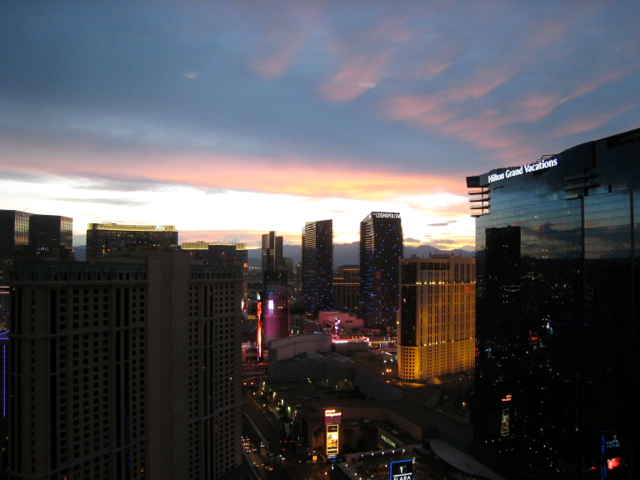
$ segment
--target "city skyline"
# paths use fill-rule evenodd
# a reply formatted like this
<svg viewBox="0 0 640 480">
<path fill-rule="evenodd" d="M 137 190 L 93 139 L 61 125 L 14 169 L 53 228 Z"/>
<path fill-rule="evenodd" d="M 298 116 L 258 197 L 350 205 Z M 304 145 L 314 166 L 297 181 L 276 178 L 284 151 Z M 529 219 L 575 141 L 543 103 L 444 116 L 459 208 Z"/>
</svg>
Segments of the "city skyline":
<svg viewBox="0 0 640 480">
<path fill-rule="evenodd" d="M 173 224 L 180 233 L 180 241 L 232 241 L 259 248 L 262 233 L 275 230 L 289 243 L 298 244 L 305 222 L 318 218 L 333 218 L 335 243 L 356 242 L 361 218 L 372 210 L 401 212 L 406 245 L 429 244 L 444 249 L 475 245 L 475 226 L 470 214 L 464 177 L 502 166 L 521 165 L 585 142 L 639 127 L 640 7 L 638 3 L 502 2 L 481 5 L 453 2 L 444 4 L 369 2 L 365 5 L 339 2 L 189 3 L 63 4 L 28 4 L 8 1 L 0 6 L 0 41 L 8 47 L 0 51 L 0 184 L 3 209 L 73 217 L 75 245 L 82 245 L 88 223 Z"/>
</svg>

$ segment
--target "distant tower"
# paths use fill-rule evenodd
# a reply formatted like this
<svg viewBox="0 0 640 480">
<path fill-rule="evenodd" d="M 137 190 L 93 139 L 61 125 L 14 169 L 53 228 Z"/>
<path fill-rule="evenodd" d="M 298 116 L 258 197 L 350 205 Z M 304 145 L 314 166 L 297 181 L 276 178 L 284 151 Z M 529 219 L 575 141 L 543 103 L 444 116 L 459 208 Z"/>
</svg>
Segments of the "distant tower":
<svg viewBox="0 0 640 480">
<path fill-rule="evenodd" d="M 127 225 L 90 223 L 87 230 L 87 243 L 86 258 L 90 259 L 103 257 L 109 253 L 125 250 L 133 251 L 140 250 L 167 250 L 178 245 L 178 231 L 172 225 Z"/>
<path fill-rule="evenodd" d="M 29 218 L 29 239 L 32 250 L 36 257 L 52 259 L 63 261 L 74 260 L 72 240 L 73 242 L 73 222 L 72 218 L 62 216 L 34 214 Z"/>
<path fill-rule="evenodd" d="M 263 349 L 268 349 L 269 341 L 289 336 L 290 320 L 290 312 L 287 276 L 287 271 L 269 271 L 264 273 L 262 303 L 262 326 L 261 330 L 262 338 L 262 345 Z"/>
<path fill-rule="evenodd" d="M 302 255 L 303 305 L 305 312 L 316 315 L 319 311 L 332 309 L 333 234 L 332 220 L 322 220 L 324 221 L 306 222 L 302 238 Z"/>
<path fill-rule="evenodd" d="M 284 268 L 283 259 L 283 236 L 276 236 L 276 231 L 272 231 L 267 234 L 263 234 L 262 239 L 262 268 L 263 272 L 270 271 L 276 271 Z"/>
<path fill-rule="evenodd" d="M 14 260 L 23 259 L 27 258 L 29 249 L 29 226 L 31 213 L 22 212 L 13 210 L 0 210 L 0 262 L 10 262 Z M 2 274 L 0 270 L 0 278 L 2 278 Z"/>
<path fill-rule="evenodd" d="M 398 303 L 399 261 L 403 255 L 403 237 L 400 213 L 372 212 L 361 222 L 360 235 L 360 310 L 362 318 L 368 325 L 395 326 Z"/>
<path fill-rule="evenodd" d="M 338 268 L 337 275 L 333 279 L 333 305 L 335 310 L 347 311 L 355 313 L 358 308 L 358 302 L 360 287 L 360 270 L 358 265 L 343 265 Z"/>
<path fill-rule="evenodd" d="M 428 259 L 415 258 L 401 260 L 400 305 L 398 336 L 398 369 L 399 377 L 404 380 L 424 380 L 443 375 L 473 369 L 475 360 L 475 258 L 450 257 L 445 255 L 433 255 Z"/>
<path fill-rule="evenodd" d="M 288 273 L 282 256 L 283 246 L 283 237 L 277 235 L 272 231 L 262 236 L 262 254 L 263 288 L 261 300 L 258 330 L 259 334 L 258 342 L 260 352 L 268 349 L 269 341 L 289 336 L 290 320 L 290 310 L 288 286 Z"/>
</svg>

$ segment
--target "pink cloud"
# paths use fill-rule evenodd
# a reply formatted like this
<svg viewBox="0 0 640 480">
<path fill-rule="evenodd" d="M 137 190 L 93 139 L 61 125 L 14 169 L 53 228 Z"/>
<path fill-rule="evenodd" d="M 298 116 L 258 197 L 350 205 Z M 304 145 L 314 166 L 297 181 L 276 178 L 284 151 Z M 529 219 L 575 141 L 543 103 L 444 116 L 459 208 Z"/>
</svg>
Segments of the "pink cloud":
<svg viewBox="0 0 640 480">
<path fill-rule="evenodd" d="M 609 112 L 603 112 L 593 113 L 589 115 L 572 120 L 555 129 L 554 134 L 555 138 L 559 138 L 595 129 L 606 124 L 612 119 L 633 108 L 639 105 L 639 102 L 635 102 L 623 106 Z"/>
<path fill-rule="evenodd" d="M 308 36 L 315 30 L 320 18 L 322 5 L 317 2 L 294 1 L 287 3 L 287 14 L 275 10 L 267 20 L 265 31 L 260 40 L 261 46 L 250 65 L 258 75 L 269 80 L 275 79 L 283 75 L 292 64 Z M 254 12 L 256 16 L 262 12 Z"/>
<path fill-rule="evenodd" d="M 376 86 L 385 67 L 388 63 L 390 52 L 379 52 L 376 56 L 368 55 L 363 55 L 358 58 L 353 57 L 349 59 L 349 63 L 343 66 L 340 71 L 333 76 L 329 82 L 318 87 L 318 92 L 326 99 L 332 101 L 346 101 L 357 97 L 366 90 Z"/>
<path fill-rule="evenodd" d="M 385 69 L 391 65 L 394 56 L 405 42 L 411 37 L 412 31 L 406 27 L 406 18 L 400 17 L 391 17 L 386 21 L 372 28 L 359 30 L 347 38 L 334 41 L 331 49 L 335 56 L 338 66 L 337 71 L 328 82 L 318 87 L 317 92 L 327 100 L 339 102 L 351 100 L 359 96 L 367 89 L 375 87 L 385 75 Z"/>
</svg>

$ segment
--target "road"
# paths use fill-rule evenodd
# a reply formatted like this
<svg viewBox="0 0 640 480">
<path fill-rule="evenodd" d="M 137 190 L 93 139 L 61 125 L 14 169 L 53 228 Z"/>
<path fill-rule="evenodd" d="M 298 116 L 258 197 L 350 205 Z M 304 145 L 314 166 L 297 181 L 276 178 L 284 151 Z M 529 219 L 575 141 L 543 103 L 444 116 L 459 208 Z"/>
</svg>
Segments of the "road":
<svg viewBox="0 0 640 480">
<path fill-rule="evenodd" d="M 317 464 L 297 463 L 287 458 L 287 451 L 282 452 L 282 445 L 278 442 L 281 440 L 280 433 L 283 427 L 276 416 L 258 403 L 255 397 L 249 389 L 243 389 L 243 421 L 242 426 L 243 436 L 246 440 L 244 446 L 247 456 L 262 480 L 280 480 L 285 479 L 292 480 L 323 479 L 327 478 L 328 465 L 321 463 Z M 264 448 L 260 448 L 264 438 L 267 443 Z M 246 417 L 251 418 L 252 424 Z"/>
</svg>

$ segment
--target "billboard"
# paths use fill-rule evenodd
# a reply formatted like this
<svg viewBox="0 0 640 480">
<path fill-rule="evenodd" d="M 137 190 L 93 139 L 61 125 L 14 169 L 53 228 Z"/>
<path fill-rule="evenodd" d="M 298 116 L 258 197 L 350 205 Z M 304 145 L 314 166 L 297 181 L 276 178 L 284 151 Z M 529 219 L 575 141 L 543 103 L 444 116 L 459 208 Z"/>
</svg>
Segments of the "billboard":
<svg viewBox="0 0 640 480">
<path fill-rule="evenodd" d="M 408 460 L 404 460 L 392 462 L 389 464 L 390 472 L 390 480 L 412 480 L 413 478 L 412 472 L 413 460 L 409 459 Z"/>
</svg>

